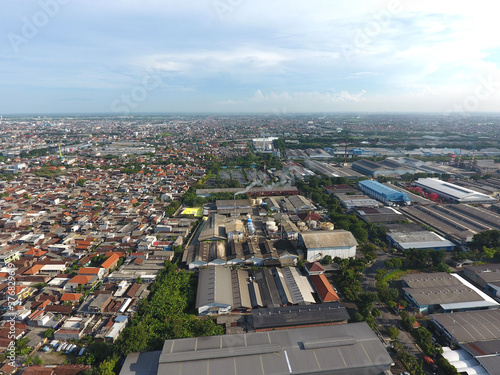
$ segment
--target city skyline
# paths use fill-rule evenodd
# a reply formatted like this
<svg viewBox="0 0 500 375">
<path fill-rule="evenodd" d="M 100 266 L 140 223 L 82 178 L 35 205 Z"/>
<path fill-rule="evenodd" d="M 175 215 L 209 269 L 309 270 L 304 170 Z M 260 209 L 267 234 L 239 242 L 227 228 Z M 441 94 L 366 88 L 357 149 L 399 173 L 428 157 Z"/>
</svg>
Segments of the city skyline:
<svg viewBox="0 0 500 375">
<path fill-rule="evenodd" d="M 272 3 L 222 0 L 182 3 L 151 1 L 146 4 L 135 1 L 121 2 L 119 8 L 114 4 L 89 1 L 82 4 L 65 0 L 47 0 L 28 3 L 12 3 L 0 17 L 2 34 L 0 59 L 3 73 L 0 88 L 0 114 L 47 113 L 108 113 L 112 114 L 201 112 L 214 113 L 269 113 L 282 114 L 304 112 L 422 112 L 455 113 L 495 112 L 499 98 L 500 74 L 498 68 L 500 43 L 489 28 L 494 21 L 494 14 L 471 4 L 400 1 L 363 1 L 357 6 L 320 1 L 296 4 L 279 1 Z"/>
</svg>

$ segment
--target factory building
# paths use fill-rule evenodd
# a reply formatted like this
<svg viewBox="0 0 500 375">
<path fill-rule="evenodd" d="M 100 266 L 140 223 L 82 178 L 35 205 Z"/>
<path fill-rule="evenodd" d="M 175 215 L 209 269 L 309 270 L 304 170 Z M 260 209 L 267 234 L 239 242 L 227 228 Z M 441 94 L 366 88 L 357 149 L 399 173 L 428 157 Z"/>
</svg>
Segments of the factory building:
<svg viewBox="0 0 500 375">
<path fill-rule="evenodd" d="M 359 187 L 361 191 L 370 196 L 390 206 L 397 205 L 411 205 L 411 200 L 408 194 L 398 191 L 380 183 L 376 181 L 365 180 L 359 182 Z"/>
<path fill-rule="evenodd" d="M 171 374 L 185 375 L 204 374 L 210 375 L 221 374 L 256 375 L 300 374 L 319 375 L 377 375 L 389 372 L 392 360 L 380 340 L 365 322 L 356 323 L 276 330 L 262 332 L 166 340 L 161 351 L 129 354 L 119 375 L 148 375 Z"/>
<path fill-rule="evenodd" d="M 415 181 L 415 185 L 422 188 L 428 192 L 435 193 L 444 199 L 458 203 L 470 203 L 474 204 L 487 203 L 494 203 L 496 200 L 492 197 L 464 187 L 453 184 L 434 178 L 422 178 Z"/>
<path fill-rule="evenodd" d="M 301 232 L 299 235 L 299 244 L 305 248 L 308 262 L 313 262 L 318 261 L 329 254 L 332 258 L 339 257 L 343 259 L 355 257 L 358 244 L 351 232 L 343 230 L 335 230 L 333 231 L 319 231 Z"/>
<path fill-rule="evenodd" d="M 445 272 L 440 272 L 436 273 L 428 273 L 408 274 L 401 279 L 407 287 L 403 288 L 405 294 L 405 298 L 421 313 L 447 313 L 469 311 L 475 310 L 498 309 L 500 304 L 457 274 L 449 274 Z"/>
<path fill-rule="evenodd" d="M 431 318 L 437 333 L 445 342 L 449 342 L 454 347 L 458 347 L 458 350 L 452 350 L 448 347 L 443 347 L 443 356 L 456 368 L 459 373 L 472 374 L 498 374 L 500 366 L 500 327 L 500 310 L 479 311 L 463 312 L 451 314 L 432 314 Z"/>
<path fill-rule="evenodd" d="M 423 249 L 438 250 L 453 251 L 455 244 L 434 232 L 424 231 L 417 231 L 415 232 L 396 232 L 390 233 L 386 236 L 394 247 L 402 251 L 410 249 Z"/>
</svg>

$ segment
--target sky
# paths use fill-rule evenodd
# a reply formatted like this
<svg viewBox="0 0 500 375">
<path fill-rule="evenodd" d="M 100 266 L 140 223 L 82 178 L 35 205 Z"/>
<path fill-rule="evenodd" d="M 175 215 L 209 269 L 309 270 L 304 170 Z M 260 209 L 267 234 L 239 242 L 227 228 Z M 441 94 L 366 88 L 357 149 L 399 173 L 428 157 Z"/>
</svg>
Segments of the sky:
<svg viewBox="0 0 500 375">
<path fill-rule="evenodd" d="M 231 113 L 246 112 L 283 114 L 305 112 L 426 112 L 448 113 L 498 112 L 500 100 L 500 39 L 495 31 L 497 23 L 496 2 L 487 0 L 478 3 L 443 0 L 357 0 L 353 2 L 333 0 L 286 1 L 282 0 L 145 0 L 141 1 L 129 0 L 27 0 L 3 2 L 0 18 L 0 114 L 89 113 L 114 113 L 118 115 L 154 112 L 204 112 Z"/>
</svg>

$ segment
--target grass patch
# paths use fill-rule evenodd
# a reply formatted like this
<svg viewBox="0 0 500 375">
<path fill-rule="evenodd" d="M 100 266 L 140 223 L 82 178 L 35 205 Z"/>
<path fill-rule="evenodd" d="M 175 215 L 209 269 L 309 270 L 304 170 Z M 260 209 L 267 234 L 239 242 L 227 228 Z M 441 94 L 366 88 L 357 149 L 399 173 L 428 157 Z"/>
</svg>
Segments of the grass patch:
<svg viewBox="0 0 500 375">
<path fill-rule="evenodd" d="M 381 279 L 386 282 L 387 282 L 400 279 L 400 278 L 404 276 L 411 271 L 409 270 L 398 269 L 383 275 L 385 276 Z"/>
</svg>

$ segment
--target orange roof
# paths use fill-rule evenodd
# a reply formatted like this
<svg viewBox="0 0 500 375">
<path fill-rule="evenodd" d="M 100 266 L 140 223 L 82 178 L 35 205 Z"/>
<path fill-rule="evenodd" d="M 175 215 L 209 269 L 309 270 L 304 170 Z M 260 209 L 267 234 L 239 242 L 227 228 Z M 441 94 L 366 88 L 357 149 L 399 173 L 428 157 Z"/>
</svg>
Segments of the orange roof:
<svg viewBox="0 0 500 375">
<path fill-rule="evenodd" d="M 114 253 L 100 266 L 108 270 L 112 267 L 115 262 L 121 257 L 117 256 L 119 255 Z"/>
<path fill-rule="evenodd" d="M 34 275 L 40 272 L 41 269 L 43 268 L 44 264 L 36 264 L 30 268 L 23 273 L 25 275 Z"/>
<path fill-rule="evenodd" d="M 318 294 L 323 302 L 327 302 L 338 301 L 339 298 L 332 286 L 323 273 L 319 275 L 314 275 L 310 276 L 311 281 L 313 284 Z"/>
<path fill-rule="evenodd" d="M 100 269 L 101 268 L 95 267 L 83 267 L 79 269 L 78 274 L 84 274 L 91 275 L 89 274 L 96 275 L 99 273 Z"/>
<path fill-rule="evenodd" d="M 123 252 L 115 252 L 109 251 L 107 252 L 106 252 L 105 256 L 108 257 L 109 257 L 114 254 L 118 255 L 121 259 L 121 257 L 125 257 L 126 254 Z"/>
<path fill-rule="evenodd" d="M 84 294 L 78 293 L 64 293 L 61 298 L 61 301 L 76 301 L 80 299 L 83 295 Z"/>
<path fill-rule="evenodd" d="M 87 284 L 91 280 L 93 276 L 83 275 L 75 275 L 71 280 L 70 278 L 69 283 L 76 283 L 80 285 Z"/>
</svg>

